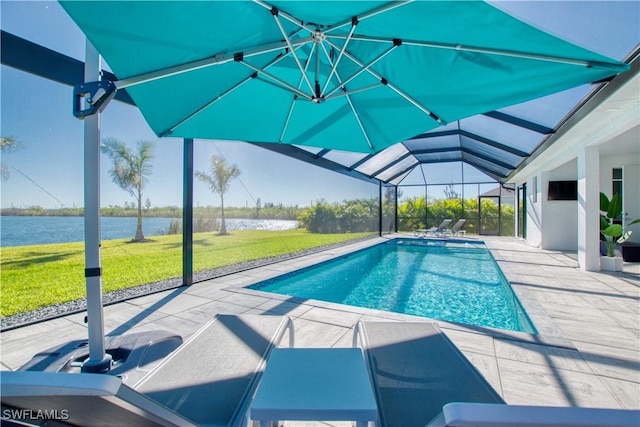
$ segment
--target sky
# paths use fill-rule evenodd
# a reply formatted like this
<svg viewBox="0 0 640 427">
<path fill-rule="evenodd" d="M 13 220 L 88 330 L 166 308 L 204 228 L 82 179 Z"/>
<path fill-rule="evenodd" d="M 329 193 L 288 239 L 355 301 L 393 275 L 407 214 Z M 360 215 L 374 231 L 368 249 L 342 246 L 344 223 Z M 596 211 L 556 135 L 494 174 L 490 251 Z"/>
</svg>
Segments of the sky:
<svg viewBox="0 0 640 427">
<path fill-rule="evenodd" d="M 0 70 L 0 133 L 21 141 L 20 150 L 3 155 L 3 162 L 9 165 L 10 177 L 1 183 L 1 208 L 37 206 L 51 208 L 83 206 L 83 124 L 71 114 L 72 88 L 58 84 L 2 66 Z M 378 196 L 378 186 L 294 160 L 245 143 L 195 140 L 195 170 L 206 171 L 211 155 L 221 155 L 231 164 L 236 164 L 241 171 L 239 178 L 233 181 L 225 199 L 226 206 L 255 206 L 256 202 L 306 206 L 320 199 L 336 202 L 347 199 Z M 509 13 L 571 42 L 617 59 L 623 58 L 640 39 L 640 34 L 629 34 L 628 28 L 638 28 L 640 17 L 640 2 L 572 1 L 558 2 L 544 1 L 492 2 Z M 144 194 L 153 206 L 182 205 L 182 139 L 156 137 L 135 107 L 112 101 L 101 116 L 101 137 L 115 137 L 129 144 L 139 141 L 153 141 L 155 145 L 152 176 Z M 80 60 L 84 59 L 84 36 L 55 1 L 12 1 L 0 0 L 0 25 L 2 29 Z M 134 199 L 110 181 L 108 173 L 110 162 L 103 155 L 101 169 L 101 206 L 121 205 Z M 213 194 L 196 179 L 194 191 L 194 205 L 219 205 L 219 196 Z"/>
</svg>

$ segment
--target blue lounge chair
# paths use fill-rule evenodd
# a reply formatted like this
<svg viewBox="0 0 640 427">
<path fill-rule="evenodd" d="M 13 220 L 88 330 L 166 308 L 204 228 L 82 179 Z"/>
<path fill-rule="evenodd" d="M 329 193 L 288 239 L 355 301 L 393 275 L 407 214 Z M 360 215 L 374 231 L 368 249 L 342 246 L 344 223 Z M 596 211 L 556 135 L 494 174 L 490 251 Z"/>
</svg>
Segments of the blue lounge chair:
<svg viewBox="0 0 640 427">
<path fill-rule="evenodd" d="M 427 234 L 429 235 L 436 236 L 441 236 L 447 228 L 451 224 L 452 220 L 450 219 L 446 219 L 442 221 L 442 223 L 437 227 L 432 227 L 427 230 Z"/>
<path fill-rule="evenodd" d="M 378 405 L 381 427 L 543 427 L 637 427 L 640 423 L 640 411 L 618 409 L 506 405 L 502 398 L 438 327 L 436 323 L 426 322 L 359 322 L 355 328 L 353 344 L 361 346 L 365 354 Z"/>
<path fill-rule="evenodd" d="M 356 326 L 354 334 L 354 346 L 359 344 L 363 349 L 370 371 L 376 397 L 382 427 L 424 426 L 438 415 L 445 404 L 458 401 L 492 403 L 505 403 L 501 397 L 438 327 L 434 322 L 382 322 L 359 322 Z"/>
<path fill-rule="evenodd" d="M 466 222 L 466 219 L 459 219 L 451 228 L 447 228 L 443 231 L 443 235 L 447 236 L 462 235 L 466 234 L 466 230 L 463 230 L 462 228 Z"/>
</svg>

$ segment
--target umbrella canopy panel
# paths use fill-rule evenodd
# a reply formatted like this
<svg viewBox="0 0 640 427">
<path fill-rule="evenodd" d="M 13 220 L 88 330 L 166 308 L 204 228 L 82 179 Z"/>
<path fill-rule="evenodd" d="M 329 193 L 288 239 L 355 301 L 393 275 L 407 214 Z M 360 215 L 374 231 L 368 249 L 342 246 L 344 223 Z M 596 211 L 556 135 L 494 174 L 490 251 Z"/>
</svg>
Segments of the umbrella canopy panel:
<svg viewBox="0 0 640 427">
<path fill-rule="evenodd" d="M 282 143 L 368 153 L 377 153 L 396 143 L 456 121 L 579 85 L 611 77 L 627 69 L 627 65 L 561 40 L 520 21 L 486 3 L 474 1 L 367 2 L 300 1 L 215 2 L 61 1 L 62 6 L 96 47 L 120 80 L 115 87 L 126 88 L 153 130 L 160 136 L 237 140 L 260 143 Z M 462 155 L 479 159 L 492 154 L 478 151 L 471 141 L 459 143 L 465 148 Z M 398 162 L 408 168 L 411 162 Z"/>
</svg>

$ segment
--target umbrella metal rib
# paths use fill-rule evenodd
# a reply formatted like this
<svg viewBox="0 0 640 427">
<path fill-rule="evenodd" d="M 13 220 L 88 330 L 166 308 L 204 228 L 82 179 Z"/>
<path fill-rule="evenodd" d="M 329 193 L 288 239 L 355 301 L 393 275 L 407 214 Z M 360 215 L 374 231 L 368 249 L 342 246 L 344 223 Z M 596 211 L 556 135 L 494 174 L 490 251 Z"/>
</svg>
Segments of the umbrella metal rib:
<svg viewBox="0 0 640 427">
<path fill-rule="evenodd" d="M 350 96 L 352 94 L 388 85 L 388 80 L 370 71 L 371 67 L 388 55 L 403 43 L 399 40 L 394 38 L 392 46 L 365 64 L 346 50 L 350 38 L 354 33 L 359 21 L 396 8 L 408 2 L 398 4 L 394 3 L 374 10 L 361 17 L 354 17 L 350 20 L 351 28 L 342 45 L 338 46 L 326 39 L 325 32 L 318 29 L 314 30 L 293 16 L 260 0 L 253 1 L 268 10 L 272 15 L 277 26 L 284 39 L 284 44 L 290 49 L 284 55 L 291 54 L 301 74 L 301 78 L 297 88 L 265 69 L 269 67 L 261 68 L 246 61 L 243 54 L 235 54 L 234 59 L 245 66 L 270 79 L 283 89 L 295 94 L 279 139 L 283 141 L 298 98 L 319 102 L 340 97 L 345 97 L 355 120 L 367 144 L 371 150 L 376 150 L 362 122 Z M 311 43 L 311 49 L 304 67 L 296 53 L 294 43 L 300 43 L 290 38 L 280 20 L 280 16 L 312 34 L 306 39 L 304 44 Z M 375 76 L 381 83 L 348 90 L 345 86 L 366 71 Z M 337 70 L 339 63 L 344 56 L 361 67 L 343 81 L 339 76 Z M 327 61 L 332 66 L 321 91 L 319 85 L 320 52 L 316 45 L 322 46 Z M 409 102 L 442 124 L 442 122 L 437 116 L 414 100 L 407 94 L 392 85 L 392 89 Z M 308 65 L 315 52 L 316 68 L 315 85 L 312 84 L 308 74 Z M 337 59 L 333 62 L 324 45 L 325 41 L 339 52 Z M 338 79 L 338 84 L 326 93 L 327 87 L 334 76 Z M 311 95 L 304 93 L 300 87 L 304 81 L 311 91 Z M 328 32 L 344 25 L 330 26 Z M 334 94 L 341 89 L 342 93 Z"/>
<path fill-rule="evenodd" d="M 345 87 L 349 83 L 354 79 L 364 72 L 367 71 L 374 65 L 389 54 L 394 50 L 402 44 L 399 40 L 393 46 L 383 52 L 375 58 L 365 65 L 362 65 L 360 69 L 358 70 L 345 80 L 328 92 L 326 96 L 329 97 L 338 90 Z"/>
<path fill-rule="evenodd" d="M 162 69 L 115 81 L 116 89 L 122 89 L 156 80 L 173 76 L 180 74 L 197 70 L 207 67 L 223 64 L 234 61 L 238 53 L 220 53 L 204 59 L 174 66 Z M 276 51 L 280 51 L 287 47 L 286 42 L 281 41 L 263 45 L 250 49 L 245 50 L 241 53 L 243 57 L 248 57 Z M 292 45 L 296 48 L 304 45 L 313 39 L 311 37 L 307 37 L 296 40 Z"/>
<path fill-rule="evenodd" d="M 253 78 L 254 78 L 253 74 L 252 76 L 247 77 L 236 84 L 232 86 L 222 93 L 217 96 L 213 99 L 190 114 L 185 117 L 177 123 L 169 128 L 160 134 L 161 137 L 169 136 L 173 131 L 193 118 L 203 111 L 224 98 L 226 96 L 234 91 Z"/>
<path fill-rule="evenodd" d="M 297 65 L 304 79 L 308 85 L 310 89 L 313 93 L 314 89 L 308 77 L 305 69 L 303 69 L 302 65 L 298 56 L 294 51 L 292 43 L 287 34 L 278 16 L 278 8 L 272 8 L 271 11 L 273 17 L 288 46 Z"/>
<path fill-rule="evenodd" d="M 284 142 L 284 137 L 288 128 L 292 114 L 296 104 L 298 97 L 297 95 L 294 95 L 290 106 L 287 115 L 286 119 L 278 140 L 280 142 Z M 311 51 L 305 65 L 305 73 L 308 68 L 311 59 L 316 48 L 316 44 L 314 43 L 311 48 Z M 303 82 L 303 77 L 301 76 L 298 83 L 298 87 L 299 89 Z M 318 55 L 315 56 L 318 57 Z"/>
<path fill-rule="evenodd" d="M 254 3 L 257 4 L 270 11 L 277 10 L 279 15 L 286 19 L 290 22 L 296 25 L 302 29 L 306 30 L 310 33 L 313 33 L 315 30 L 305 24 L 303 20 L 298 19 L 287 13 L 278 9 L 271 5 L 261 0 L 253 0 Z"/>
<path fill-rule="evenodd" d="M 269 78 L 280 85 L 284 89 L 289 91 L 312 102 L 313 98 L 301 90 L 281 79 L 273 74 L 269 72 L 265 69 L 251 64 L 243 60 L 238 60 L 239 63 Z"/>
<path fill-rule="evenodd" d="M 354 18 L 352 20 L 352 25 L 348 35 L 341 48 L 337 58 L 332 67 L 328 77 L 321 92 L 321 96 L 325 96 L 325 92 L 332 77 L 335 73 L 337 67 L 340 62 L 348 44 L 349 43 L 358 23 L 358 19 Z"/>
<path fill-rule="evenodd" d="M 555 56 L 501 49 L 495 49 L 457 44 L 429 42 L 404 39 L 403 43 L 407 45 L 431 48 L 435 48 L 486 54 L 506 56 L 519 58 L 553 62 L 586 67 L 617 68 L 617 65 L 603 62 L 588 61 L 571 58 Z M 393 43 L 394 39 L 390 38 L 372 37 L 364 35 L 355 35 L 351 37 L 353 40 L 383 43 Z M 339 35 L 331 37 L 342 39 L 346 36 Z"/>
<path fill-rule="evenodd" d="M 416 100 L 407 94 L 398 87 L 379 74 L 369 68 L 364 70 L 373 76 L 378 79 L 406 100 L 408 101 L 440 124 L 444 125 L 446 122 L 435 113 L 421 104 Z M 346 50 L 345 55 L 359 66 L 363 66 L 365 65 Z M 333 47 L 338 48 L 335 44 L 329 40 L 326 41 Z"/>
<path fill-rule="evenodd" d="M 358 15 L 357 20 L 362 21 L 375 16 L 389 11 L 403 6 L 413 2 L 415 0 L 405 0 L 403 1 L 394 1 L 365 13 Z M 351 20 L 347 20 L 341 23 L 335 25 L 331 25 L 326 31 L 326 33 L 336 30 L 353 23 L 353 17 Z"/>
<path fill-rule="evenodd" d="M 378 83 L 361 87 L 356 89 L 350 90 L 344 90 L 341 92 L 326 97 L 325 100 L 335 99 L 336 98 L 353 94 L 385 86 L 384 83 L 380 82 Z"/>
<path fill-rule="evenodd" d="M 258 76 L 255 73 L 243 79 L 239 82 L 230 87 L 222 93 L 218 95 L 214 98 L 188 115 L 183 119 L 166 130 L 160 133 L 160 136 L 168 136 L 177 128 L 196 116 L 201 112 L 221 100 L 226 96 L 242 86 L 245 83 Z M 288 53 L 283 54 L 279 53 L 272 61 L 263 67 L 262 71 L 275 65 L 282 60 L 287 57 Z M 266 83 L 270 83 L 269 81 L 261 80 Z M 296 49 L 301 47 L 303 45 L 298 45 Z M 240 62 L 246 65 L 246 62 Z"/>
<path fill-rule="evenodd" d="M 382 86 L 380 84 L 367 87 L 354 91 L 348 92 L 345 88 L 342 94 L 333 97 L 345 96 L 356 121 L 369 147 L 373 151 L 375 151 L 375 147 L 374 147 L 368 134 L 359 117 L 351 99 L 350 94 L 360 91 L 367 90 L 372 88 Z M 331 58 L 323 44 L 319 44 L 321 45 L 326 58 L 329 63 L 332 62 Z M 340 86 L 344 88 L 344 82 L 342 82 L 340 76 L 336 69 L 335 74 Z"/>
<path fill-rule="evenodd" d="M 372 151 L 376 151 L 368 135 L 352 102 L 351 98 L 348 95 L 346 98 L 350 108 L 357 122 L 368 145 Z"/>
</svg>

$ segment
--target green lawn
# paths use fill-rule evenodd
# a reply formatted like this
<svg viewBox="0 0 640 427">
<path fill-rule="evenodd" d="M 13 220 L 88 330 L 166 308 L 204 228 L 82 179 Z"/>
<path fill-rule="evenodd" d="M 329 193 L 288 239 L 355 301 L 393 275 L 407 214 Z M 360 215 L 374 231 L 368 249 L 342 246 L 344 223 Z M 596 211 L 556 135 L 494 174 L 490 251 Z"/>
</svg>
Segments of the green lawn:
<svg viewBox="0 0 640 427">
<path fill-rule="evenodd" d="M 5 316 L 86 297 L 84 271 L 84 242 L 0 248 L 1 287 L 0 302 L 0 316 Z M 231 235 L 219 236 L 210 232 L 194 234 L 194 251 L 193 260 L 195 272 L 262 258 L 276 256 L 366 236 L 372 233 L 332 234 L 316 234 L 300 229 L 284 231 L 233 231 Z M 102 241 L 103 292 L 107 292 L 182 276 L 182 235 L 169 235 L 165 236 L 154 236 L 152 242 L 140 243 L 130 243 L 126 240 Z"/>
</svg>

